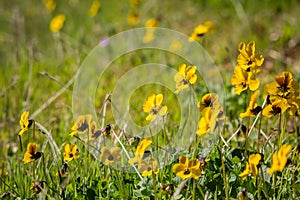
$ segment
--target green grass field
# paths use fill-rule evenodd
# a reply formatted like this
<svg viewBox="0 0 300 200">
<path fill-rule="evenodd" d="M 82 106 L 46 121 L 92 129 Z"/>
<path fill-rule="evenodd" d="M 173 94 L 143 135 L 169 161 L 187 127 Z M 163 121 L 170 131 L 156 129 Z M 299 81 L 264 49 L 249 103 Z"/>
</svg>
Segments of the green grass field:
<svg viewBox="0 0 300 200">
<path fill-rule="evenodd" d="M 0 4 L 0 137 L 0 199 L 240 199 L 300 199 L 300 90 L 300 21 L 299 16 L 300 2 L 296 0 L 263 1 L 231 0 L 224 1 L 214 0 L 209 1 L 183 0 L 164 1 L 136 0 L 117 1 L 99 0 L 46 0 L 40 1 L 2 0 Z M 188 58 L 204 58 L 203 48 L 212 60 L 195 69 Z M 121 49 L 137 45 L 146 47 L 121 55 Z M 155 44 L 166 44 L 169 49 L 145 48 Z M 102 74 L 95 73 L 106 62 L 110 63 Z M 124 31 L 135 30 L 137 35 L 127 37 Z M 78 72 L 91 68 L 83 79 Z M 93 57 L 88 56 L 103 49 L 108 50 Z M 211 92 L 216 93 L 220 99 L 206 96 Z M 175 34 L 186 34 L 181 38 L 172 40 Z M 170 31 L 177 31 L 169 36 L 163 36 Z M 114 44 L 118 37 L 123 37 L 122 41 Z M 187 57 L 179 56 L 178 52 L 184 52 Z M 193 43 L 199 51 L 192 51 Z M 29 112 L 28 118 L 24 114 L 25 110 Z M 185 63 L 187 68 L 178 68 Z M 218 68 L 210 66 L 212 61 Z M 195 36 L 195 41 L 187 40 Z M 154 27 L 166 29 L 150 29 Z"/>
</svg>

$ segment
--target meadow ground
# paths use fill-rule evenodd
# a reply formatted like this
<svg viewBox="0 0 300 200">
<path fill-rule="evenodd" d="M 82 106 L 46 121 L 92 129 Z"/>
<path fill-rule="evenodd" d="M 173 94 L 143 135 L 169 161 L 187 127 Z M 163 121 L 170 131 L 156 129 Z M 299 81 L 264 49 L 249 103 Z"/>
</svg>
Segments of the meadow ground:
<svg viewBox="0 0 300 200">
<path fill-rule="evenodd" d="M 132 0 L 121 1 L 111 0 L 72 0 L 58 1 L 54 0 L 32 1 L 11 0 L 0 2 L 0 122 L 0 198 L 7 199 L 241 199 L 300 199 L 300 118 L 300 96 L 299 92 L 300 70 L 300 2 L 295 0 L 264 1 L 214 0 L 209 1 L 181 0 L 166 1 Z"/>
</svg>

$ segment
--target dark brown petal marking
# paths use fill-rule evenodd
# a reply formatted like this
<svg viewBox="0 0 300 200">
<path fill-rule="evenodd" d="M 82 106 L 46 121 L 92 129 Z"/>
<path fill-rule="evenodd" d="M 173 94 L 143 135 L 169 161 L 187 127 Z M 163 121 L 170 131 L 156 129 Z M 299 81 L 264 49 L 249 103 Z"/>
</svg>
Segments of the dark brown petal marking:
<svg viewBox="0 0 300 200">
<path fill-rule="evenodd" d="M 109 161 L 113 161 L 114 159 L 113 155 L 109 155 L 108 158 Z"/>
<path fill-rule="evenodd" d="M 87 124 L 86 119 L 83 124 L 77 128 L 77 130 L 82 132 L 86 130 L 88 127 L 88 122 Z"/>
<path fill-rule="evenodd" d="M 251 112 L 255 115 L 256 115 L 263 109 L 259 106 L 258 106 L 253 109 L 251 109 Z"/>
<path fill-rule="evenodd" d="M 184 172 L 184 175 L 186 175 L 190 174 L 190 170 L 188 169 L 187 168 Z"/>
<path fill-rule="evenodd" d="M 27 121 L 29 122 L 28 127 L 29 128 L 30 128 L 34 122 L 34 121 L 35 120 L 31 119 Z"/>
</svg>

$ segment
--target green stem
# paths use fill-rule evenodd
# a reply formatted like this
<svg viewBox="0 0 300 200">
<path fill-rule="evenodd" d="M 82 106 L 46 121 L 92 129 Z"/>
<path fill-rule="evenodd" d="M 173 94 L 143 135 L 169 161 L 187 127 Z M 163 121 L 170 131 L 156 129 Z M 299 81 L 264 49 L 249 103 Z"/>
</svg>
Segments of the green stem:
<svg viewBox="0 0 300 200">
<path fill-rule="evenodd" d="M 292 173 L 292 183 L 293 195 L 293 199 L 297 199 L 297 195 L 296 190 L 297 192 L 296 187 L 295 172 L 295 168 L 293 168 Z"/>
<path fill-rule="evenodd" d="M 262 167 L 262 164 L 259 169 L 260 169 L 261 175 L 262 184 L 263 184 L 264 193 L 267 199 L 269 199 L 268 190 L 266 187 L 265 181 L 264 174 Z"/>
<path fill-rule="evenodd" d="M 195 134 L 196 136 L 196 144 L 193 154 L 193 158 L 195 158 L 197 156 L 199 144 L 200 144 L 200 139 L 199 138 L 201 137 L 197 137 L 199 136 Z"/>
<path fill-rule="evenodd" d="M 22 139 L 20 135 L 18 135 L 19 139 L 21 152 L 23 151 L 22 143 Z"/>
<path fill-rule="evenodd" d="M 195 200 L 196 198 L 195 199 L 196 185 L 196 181 L 197 180 L 193 179 L 193 188 L 192 199 Z"/>
<path fill-rule="evenodd" d="M 262 116 L 260 115 L 258 131 L 257 136 L 257 152 L 260 153 L 260 134 L 261 126 Z M 260 194 L 261 192 L 261 187 L 262 181 L 261 181 L 259 176 L 258 175 L 256 180 L 257 180 L 258 195 L 258 199 L 260 200 L 261 198 Z M 262 168 L 260 168 L 258 169 L 262 171 L 263 174 Z"/>
<path fill-rule="evenodd" d="M 225 193 L 226 200 L 229 200 L 228 191 L 226 176 L 225 163 L 224 165 L 223 152 L 222 154 L 223 144 L 221 138 L 218 140 L 220 140 L 219 143 L 220 147 L 219 151 L 222 167 L 223 181 L 224 185 Z"/>
<path fill-rule="evenodd" d="M 154 192 L 153 190 L 154 194 L 154 199 L 157 200 L 158 200 L 157 194 L 156 181 L 156 177 L 154 172 L 152 170 L 152 178 L 153 184 L 153 188 Z"/>
<path fill-rule="evenodd" d="M 163 125 L 164 139 L 164 145 L 167 145 L 170 141 L 167 135 L 166 130 L 165 120 L 163 116 Z"/>
<path fill-rule="evenodd" d="M 247 117 L 247 119 L 246 132 L 244 136 L 245 138 L 245 142 L 244 146 L 245 150 L 244 151 L 244 155 L 245 159 L 249 156 L 247 156 L 248 140 L 248 135 L 250 124 L 250 117 Z M 245 110 L 247 110 L 248 105 L 247 103 L 249 102 L 251 94 L 250 95 L 251 91 L 248 90 L 247 92 L 246 105 L 247 105 Z"/>
</svg>

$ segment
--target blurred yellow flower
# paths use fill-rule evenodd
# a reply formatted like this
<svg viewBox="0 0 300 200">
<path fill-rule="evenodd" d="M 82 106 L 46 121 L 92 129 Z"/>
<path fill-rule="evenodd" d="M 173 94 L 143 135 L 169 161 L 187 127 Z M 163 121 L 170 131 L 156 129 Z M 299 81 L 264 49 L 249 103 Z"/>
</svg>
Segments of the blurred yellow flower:
<svg viewBox="0 0 300 200">
<path fill-rule="evenodd" d="M 99 10 L 101 6 L 101 2 L 98 0 L 94 0 L 92 3 L 92 4 L 89 10 L 89 16 L 93 17 L 96 16 L 99 11 Z"/>
<path fill-rule="evenodd" d="M 29 112 L 26 111 L 22 113 L 21 116 L 19 123 L 21 127 L 21 129 L 18 134 L 18 135 L 22 136 L 24 132 L 25 132 L 31 127 L 34 122 L 34 120 L 30 119 L 28 121 Z"/>
<path fill-rule="evenodd" d="M 148 139 L 143 139 L 139 144 L 136 150 L 135 154 L 136 155 L 127 162 L 131 165 L 132 165 L 136 163 L 140 163 L 142 160 L 143 159 L 146 148 L 152 143 L 152 140 Z"/>
<path fill-rule="evenodd" d="M 258 97 L 259 93 L 257 90 L 256 92 L 252 94 L 249 105 L 246 110 L 246 112 L 240 114 L 240 116 L 241 118 L 255 116 L 263 109 L 259 106 L 258 106 L 256 102 Z"/>
<path fill-rule="evenodd" d="M 175 174 L 183 179 L 185 179 L 193 177 L 194 179 L 198 179 L 200 176 L 201 175 L 200 164 L 199 160 L 197 158 L 193 158 L 189 160 L 185 155 L 183 155 L 179 157 L 179 163 L 175 164 L 173 167 L 173 171 Z"/>
<path fill-rule="evenodd" d="M 88 114 L 89 115 L 82 115 L 78 116 L 74 124 L 71 129 L 73 131 L 69 134 L 72 138 L 75 134 L 78 134 L 76 133 L 82 134 L 86 131 L 90 129 L 90 125 L 92 120 L 92 116 Z"/>
<path fill-rule="evenodd" d="M 97 128 L 95 120 L 94 122 L 93 120 L 90 124 L 88 133 L 88 138 L 85 139 L 85 142 L 94 140 L 100 136 L 106 137 L 110 136 L 111 126 L 110 124 L 107 124 L 106 127 L 101 129 Z"/>
<path fill-rule="evenodd" d="M 136 7 L 140 5 L 141 1 L 142 0 L 130 0 L 129 4 L 131 8 L 132 7 Z"/>
<path fill-rule="evenodd" d="M 260 83 L 260 82 L 251 72 L 247 72 L 247 71 L 238 66 L 236 66 L 234 72 L 234 74 L 231 79 L 231 83 L 235 88 L 234 92 L 236 93 L 234 94 L 240 95 L 240 93 L 248 88 L 248 86 L 251 91 L 254 91 L 259 87 Z"/>
<path fill-rule="evenodd" d="M 42 190 L 43 188 L 44 190 L 44 183 L 47 183 L 44 181 L 40 181 L 35 184 L 32 184 L 32 187 L 31 185 L 30 190 L 34 190 L 33 196 L 34 195 L 35 195 L 39 194 Z"/>
<path fill-rule="evenodd" d="M 219 104 L 218 99 L 218 95 L 214 93 L 209 93 L 205 94 L 202 98 L 200 102 L 198 102 L 197 106 L 199 110 L 199 111 L 203 111 L 206 107 L 212 107 L 217 104 Z"/>
<path fill-rule="evenodd" d="M 269 118 L 278 114 L 282 114 L 288 109 L 288 105 L 286 100 L 284 99 L 279 99 L 269 104 L 263 109 L 262 114 L 267 117 Z"/>
<path fill-rule="evenodd" d="M 243 178 L 244 180 L 248 175 L 252 174 L 250 175 L 255 176 L 258 174 L 258 170 L 257 166 L 259 163 L 261 159 L 261 155 L 259 154 L 253 154 L 249 156 L 248 161 L 247 163 L 246 161 L 246 168 L 240 175 L 239 173 L 239 177 Z"/>
<path fill-rule="evenodd" d="M 147 28 L 154 27 L 158 27 L 159 25 L 159 21 L 158 23 L 157 19 L 153 18 L 150 18 L 150 19 L 146 21 L 145 25 Z"/>
<path fill-rule="evenodd" d="M 35 143 L 28 143 L 27 147 L 27 151 L 25 152 L 23 160 L 24 164 L 31 162 L 35 160 L 36 160 L 42 156 L 42 153 L 41 152 L 37 152 L 37 144 Z"/>
<path fill-rule="evenodd" d="M 132 25 L 136 25 L 137 24 L 139 20 L 139 16 L 137 12 L 132 12 L 134 11 L 128 13 L 128 15 L 127 20 L 128 24 Z"/>
<path fill-rule="evenodd" d="M 237 196 L 238 198 L 238 200 L 249 200 L 246 189 L 244 187 L 241 192 L 239 192 Z"/>
<path fill-rule="evenodd" d="M 156 94 L 158 95 L 152 94 L 147 99 L 143 104 L 143 110 L 145 113 L 149 113 L 149 114 L 146 118 L 146 120 L 151 122 L 155 120 L 158 115 L 163 116 L 166 114 L 167 110 L 167 106 L 163 105 L 162 106 L 163 99 L 163 95 L 161 94 Z"/>
<path fill-rule="evenodd" d="M 172 51 L 180 51 L 182 49 L 183 45 L 182 41 L 178 40 L 173 40 L 171 44 L 170 45 L 169 50 Z"/>
<path fill-rule="evenodd" d="M 224 119 L 223 109 L 220 103 L 218 101 L 214 103 L 212 107 L 209 106 L 203 109 L 202 112 L 202 116 L 199 121 L 198 124 L 198 129 L 196 132 L 197 135 L 201 136 L 207 133 L 210 133 L 214 131 L 215 129 Z"/>
<path fill-rule="evenodd" d="M 158 27 L 159 23 L 155 18 L 150 18 L 152 19 L 147 20 L 145 24 L 146 28 L 147 28 L 146 31 L 146 32 L 143 38 L 143 42 L 146 43 L 151 42 L 154 38 L 154 31 L 153 27 Z"/>
<path fill-rule="evenodd" d="M 277 171 L 282 171 L 284 168 L 287 162 L 287 155 L 291 150 L 291 146 L 286 144 L 285 144 L 279 149 L 278 153 L 274 153 L 272 157 L 272 166 L 267 171 L 268 174 L 271 174 Z"/>
<path fill-rule="evenodd" d="M 196 73 L 197 67 L 195 66 L 188 66 L 185 64 L 181 64 L 178 71 L 175 75 L 174 78 L 175 83 L 176 81 L 176 88 L 175 93 L 177 93 L 177 94 L 181 91 L 188 89 L 189 86 L 195 84 L 197 77 Z"/>
<path fill-rule="evenodd" d="M 94 140 L 100 136 L 102 132 L 102 130 L 97 128 L 95 120 L 94 122 L 93 120 L 90 124 L 88 131 L 89 135 L 88 133 L 88 137 L 85 141 L 87 142 L 89 140 Z"/>
<path fill-rule="evenodd" d="M 49 27 L 51 32 L 57 32 L 61 30 L 64 25 L 65 19 L 66 19 L 65 15 L 61 14 L 59 14 L 55 16 L 51 21 Z"/>
<path fill-rule="evenodd" d="M 242 41 L 239 45 L 239 49 L 238 47 L 240 54 L 238 55 L 237 62 L 238 63 L 237 65 L 248 72 L 250 72 L 254 74 L 256 74 L 260 72 L 260 68 L 259 67 L 263 64 L 264 58 L 261 54 L 259 54 L 255 53 L 255 43 L 256 42 L 252 41 L 246 45 Z"/>
<path fill-rule="evenodd" d="M 53 12 L 54 11 L 56 7 L 56 3 L 55 0 L 44 0 L 44 4 L 46 8 L 49 12 Z"/>
<path fill-rule="evenodd" d="M 68 166 L 69 166 L 68 163 L 69 162 L 65 162 L 62 166 L 63 167 L 59 170 L 60 171 L 56 173 L 56 176 L 60 176 L 58 175 L 63 176 L 66 174 Z"/>
<path fill-rule="evenodd" d="M 111 165 L 119 161 L 120 161 L 121 157 L 120 153 L 120 149 L 117 147 L 112 148 L 112 150 L 108 149 L 110 148 L 104 147 L 102 148 L 101 149 L 100 160 L 106 165 Z"/>
<path fill-rule="evenodd" d="M 159 171 L 158 164 L 157 160 L 154 158 L 150 157 L 146 162 L 146 160 L 142 160 L 139 164 L 138 166 L 138 170 L 142 173 L 142 176 L 151 176 L 153 174 L 158 174 Z"/>
<path fill-rule="evenodd" d="M 66 144 L 64 147 L 64 160 L 68 162 L 72 160 L 74 159 L 72 158 L 76 159 L 80 157 L 79 151 L 76 144 Z"/>
<path fill-rule="evenodd" d="M 189 38 L 189 41 L 199 40 L 204 37 L 207 33 L 210 33 L 214 31 L 214 26 L 212 22 L 211 21 L 207 21 L 203 24 L 201 24 L 196 27 L 195 27 L 193 32 Z"/>
</svg>

